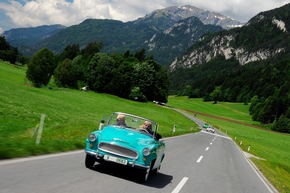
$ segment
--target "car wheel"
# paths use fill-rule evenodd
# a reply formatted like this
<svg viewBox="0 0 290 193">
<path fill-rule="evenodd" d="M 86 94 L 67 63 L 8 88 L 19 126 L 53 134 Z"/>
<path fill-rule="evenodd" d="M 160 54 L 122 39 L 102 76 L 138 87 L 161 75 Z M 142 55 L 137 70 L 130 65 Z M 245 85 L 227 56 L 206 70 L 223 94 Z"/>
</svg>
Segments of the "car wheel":
<svg viewBox="0 0 290 193">
<path fill-rule="evenodd" d="M 143 169 L 141 169 L 140 174 L 140 178 L 139 179 L 141 183 L 143 183 L 147 181 L 150 173 L 151 166 L 151 164 L 149 168 L 145 170 Z"/>
<path fill-rule="evenodd" d="M 91 156 L 87 154 L 85 160 L 85 166 L 88 168 L 92 168 L 94 166 L 95 162 L 95 157 Z"/>
<path fill-rule="evenodd" d="M 158 173 L 160 169 L 161 165 L 159 165 L 156 169 L 152 170 L 151 174 L 154 176 L 156 176 Z"/>
</svg>

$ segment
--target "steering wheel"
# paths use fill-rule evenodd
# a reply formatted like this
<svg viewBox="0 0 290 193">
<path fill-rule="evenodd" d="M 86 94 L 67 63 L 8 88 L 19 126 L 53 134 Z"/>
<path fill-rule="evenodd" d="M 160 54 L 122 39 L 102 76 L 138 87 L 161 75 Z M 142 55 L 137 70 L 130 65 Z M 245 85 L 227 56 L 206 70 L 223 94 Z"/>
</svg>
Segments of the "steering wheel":
<svg viewBox="0 0 290 193">
<path fill-rule="evenodd" d="M 140 128 L 142 129 L 137 129 L 139 132 L 149 134 L 149 132 L 145 129 Z"/>
</svg>

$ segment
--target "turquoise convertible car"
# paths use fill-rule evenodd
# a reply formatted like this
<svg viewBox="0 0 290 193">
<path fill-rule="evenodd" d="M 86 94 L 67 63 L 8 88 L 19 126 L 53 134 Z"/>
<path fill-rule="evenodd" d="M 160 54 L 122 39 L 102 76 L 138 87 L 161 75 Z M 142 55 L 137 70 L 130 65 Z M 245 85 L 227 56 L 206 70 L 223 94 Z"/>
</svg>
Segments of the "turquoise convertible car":
<svg viewBox="0 0 290 193">
<path fill-rule="evenodd" d="M 165 155 L 165 144 L 160 135 L 157 133 L 158 129 L 158 124 L 151 120 L 138 116 L 126 113 L 118 112 L 114 112 L 108 119 L 106 123 L 102 120 L 99 127 L 99 130 L 92 132 L 86 139 L 86 145 L 85 154 L 86 152 L 85 165 L 88 168 L 93 168 L 96 161 L 103 165 L 108 162 L 136 168 L 142 182 L 147 181 L 149 174 L 157 175 L 157 174 Z M 151 127 L 144 129 L 144 123 L 145 123 Z"/>
</svg>

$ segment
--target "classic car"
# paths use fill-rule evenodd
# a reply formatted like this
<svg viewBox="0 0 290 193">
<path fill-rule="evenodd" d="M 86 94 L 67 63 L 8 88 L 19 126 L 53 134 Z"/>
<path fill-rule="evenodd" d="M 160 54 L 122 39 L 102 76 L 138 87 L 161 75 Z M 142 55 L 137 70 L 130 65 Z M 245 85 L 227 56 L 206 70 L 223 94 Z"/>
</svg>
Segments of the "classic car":
<svg viewBox="0 0 290 193">
<path fill-rule="evenodd" d="M 165 142 L 161 139 L 161 135 L 157 133 L 158 131 L 158 124 L 151 120 L 138 116 L 121 112 L 115 112 L 107 118 L 109 120 L 102 120 L 99 127 L 99 130 L 93 131 L 86 139 L 86 143 L 85 154 L 86 152 L 85 165 L 88 168 L 93 168 L 96 162 L 104 165 L 108 162 L 124 165 L 124 166 L 136 168 L 140 180 L 143 182 L 147 181 L 149 174 L 153 175 L 157 174 L 165 155 Z M 143 128 L 142 127 L 145 121 L 151 123 L 151 130 L 150 132 Z M 119 117 L 124 117 L 123 123 L 119 123 Z"/>
</svg>

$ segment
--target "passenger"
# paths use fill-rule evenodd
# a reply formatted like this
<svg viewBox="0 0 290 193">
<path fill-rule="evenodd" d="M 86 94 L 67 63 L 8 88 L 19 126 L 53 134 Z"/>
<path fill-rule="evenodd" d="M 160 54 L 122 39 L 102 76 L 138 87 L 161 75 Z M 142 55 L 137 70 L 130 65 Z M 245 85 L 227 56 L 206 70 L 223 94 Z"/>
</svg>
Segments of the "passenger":
<svg viewBox="0 0 290 193">
<path fill-rule="evenodd" d="M 118 126 L 127 127 L 126 123 L 125 122 L 125 115 L 123 114 L 118 114 L 117 119 L 117 124 Z"/>
<path fill-rule="evenodd" d="M 159 133 L 155 133 L 155 137 L 154 134 L 154 133 L 152 129 L 152 123 L 149 121 L 145 121 L 143 125 L 141 126 L 143 130 L 145 130 L 150 134 L 157 140 L 161 139 L 162 137 Z"/>
<path fill-rule="evenodd" d="M 146 130 L 149 134 L 153 135 L 152 126 L 151 122 L 147 121 L 146 120 L 142 126 L 143 129 Z"/>
</svg>

